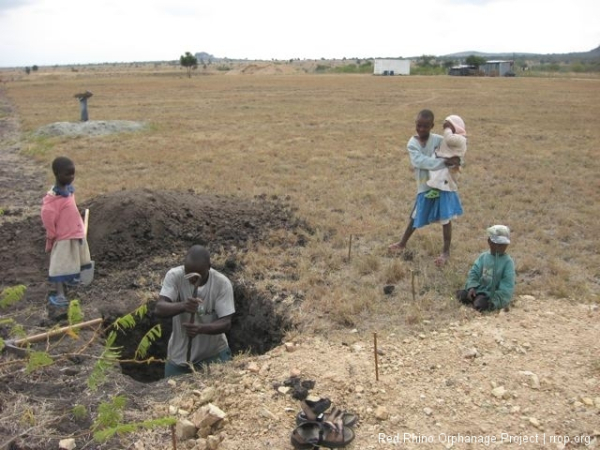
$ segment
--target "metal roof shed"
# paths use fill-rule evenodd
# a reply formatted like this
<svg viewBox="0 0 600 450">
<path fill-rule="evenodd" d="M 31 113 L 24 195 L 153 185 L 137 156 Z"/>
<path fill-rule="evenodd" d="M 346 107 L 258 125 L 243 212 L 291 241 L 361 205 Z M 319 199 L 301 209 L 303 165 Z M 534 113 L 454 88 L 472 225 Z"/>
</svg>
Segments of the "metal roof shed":
<svg viewBox="0 0 600 450">
<path fill-rule="evenodd" d="M 480 66 L 480 70 L 487 76 L 505 76 L 513 71 L 513 61 L 492 60 L 494 61 L 488 61 Z"/>
</svg>

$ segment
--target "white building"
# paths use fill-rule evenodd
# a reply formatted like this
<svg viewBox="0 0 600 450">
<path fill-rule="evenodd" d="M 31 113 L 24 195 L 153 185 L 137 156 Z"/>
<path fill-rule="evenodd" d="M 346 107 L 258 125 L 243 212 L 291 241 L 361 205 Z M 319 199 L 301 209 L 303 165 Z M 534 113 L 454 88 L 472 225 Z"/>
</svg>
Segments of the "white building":
<svg viewBox="0 0 600 450">
<path fill-rule="evenodd" d="M 390 59 L 374 59 L 374 75 L 410 75 L 410 60 Z"/>
</svg>

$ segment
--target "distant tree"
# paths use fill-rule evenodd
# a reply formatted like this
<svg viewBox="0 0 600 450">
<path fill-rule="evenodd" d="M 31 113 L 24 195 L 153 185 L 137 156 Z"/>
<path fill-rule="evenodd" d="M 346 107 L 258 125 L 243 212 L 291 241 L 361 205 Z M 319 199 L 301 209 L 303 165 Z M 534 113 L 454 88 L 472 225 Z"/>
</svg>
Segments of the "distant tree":
<svg viewBox="0 0 600 450">
<path fill-rule="evenodd" d="M 482 57 L 474 55 L 471 55 L 466 58 L 466 64 L 474 66 L 478 68 L 486 62 L 486 59 Z"/>
<path fill-rule="evenodd" d="M 455 61 L 451 60 L 446 60 L 445 62 L 444 60 L 443 66 L 444 68 L 449 69 L 451 68 L 455 65 Z"/>
<path fill-rule="evenodd" d="M 27 75 L 29 75 L 31 71 L 31 69 L 28 65 L 27 67 L 24 68 L 26 69 L 24 69 Z"/>
<path fill-rule="evenodd" d="M 37 65 L 33 65 L 32 67 L 32 71 L 37 72 L 39 68 L 38 67 Z"/>
<path fill-rule="evenodd" d="M 191 72 L 192 70 L 197 68 L 198 66 L 198 59 L 193 55 L 189 52 L 184 53 L 186 54 L 180 57 L 180 64 L 181 66 L 186 68 L 187 72 L 189 78 L 191 78 Z"/>
<path fill-rule="evenodd" d="M 432 65 L 432 61 L 435 60 L 435 56 L 431 55 L 422 55 L 418 60 L 418 65 L 422 66 L 423 67 L 431 67 Z"/>
</svg>

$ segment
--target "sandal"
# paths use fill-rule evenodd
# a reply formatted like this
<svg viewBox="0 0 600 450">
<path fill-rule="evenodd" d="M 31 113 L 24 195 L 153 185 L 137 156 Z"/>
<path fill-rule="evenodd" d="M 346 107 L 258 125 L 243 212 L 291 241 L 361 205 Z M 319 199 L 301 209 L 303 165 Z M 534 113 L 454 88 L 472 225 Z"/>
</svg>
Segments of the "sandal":
<svg viewBox="0 0 600 450">
<path fill-rule="evenodd" d="M 47 297 L 49 304 L 50 304 L 57 307 L 68 307 L 70 303 L 68 299 L 63 295 L 55 294 L 51 294 L 47 296 Z"/>
<path fill-rule="evenodd" d="M 350 428 L 345 427 L 343 423 L 343 411 L 336 408 L 331 412 L 330 421 L 320 422 L 311 421 L 302 423 L 293 432 L 291 438 L 292 445 L 297 449 L 312 449 L 319 446 L 330 448 L 342 448 L 349 444 L 355 437 L 354 431 Z"/>
<path fill-rule="evenodd" d="M 297 414 L 296 419 L 296 424 L 300 425 L 307 422 L 330 422 L 332 413 L 321 413 L 315 416 L 302 411 Z M 345 427 L 351 427 L 355 425 L 358 421 L 358 415 L 352 412 L 342 411 L 342 422 Z"/>
</svg>

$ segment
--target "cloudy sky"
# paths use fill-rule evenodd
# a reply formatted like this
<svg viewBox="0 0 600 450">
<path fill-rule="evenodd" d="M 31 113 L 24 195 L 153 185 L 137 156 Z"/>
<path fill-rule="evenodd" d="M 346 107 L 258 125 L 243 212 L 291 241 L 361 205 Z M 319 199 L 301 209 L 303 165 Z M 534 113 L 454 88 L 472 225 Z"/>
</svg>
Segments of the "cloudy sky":
<svg viewBox="0 0 600 450">
<path fill-rule="evenodd" d="M 404 57 L 447 54 L 465 51 L 555 53 L 587 51 L 600 45 L 600 0 L 239 0 L 0 0 L 0 67 L 65 64 L 176 60 L 187 50 L 193 53 L 204 51 L 219 57 L 258 59 L 386 57 Z"/>
</svg>

